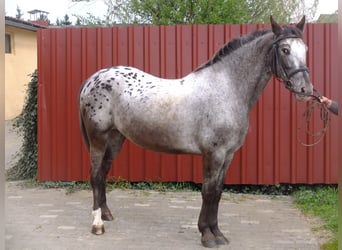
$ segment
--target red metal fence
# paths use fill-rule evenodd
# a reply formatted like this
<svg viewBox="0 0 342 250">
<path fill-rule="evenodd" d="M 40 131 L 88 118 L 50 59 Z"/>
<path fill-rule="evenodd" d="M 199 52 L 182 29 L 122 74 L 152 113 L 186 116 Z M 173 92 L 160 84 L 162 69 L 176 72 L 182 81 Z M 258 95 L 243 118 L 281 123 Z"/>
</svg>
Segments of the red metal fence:
<svg viewBox="0 0 342 250">
<path fill-rule="evenodd" d="M 78 99 L 79 88 L 83 81 L 97 70 L 114 65 L 130 65 L 160 77 L 169 78 L 182 77 L 210 58 L 222 45 L 233 38 L 269 26 L 261 25 L 179 25 L 175 26 L 136 26 L 101 28 L 56 28 L 40 30 L 38 34 L 38 67 L 39 77 L 38 100 L 38 180 L 43 181 L 56 181 L 89 180 L 89 157 L 82 141 L 79 128 Z M 297 128 L 301 121 L 301 116 L 307 105 L 300 103 L 296 103 L 290 93 L 277 81 L 272 79 L 251 113 L 250 120 L 250 127 L 245 144 L 236 154 L 228 172 L 225 182 L 229 184 L 322 183 L 338 183 L 338 149 L 337 118 L 333 116 L 329 130 L 323 141 L 315 147 L 304 147 L 297 142 Z M 200 156 L 160 154 L 148 151 L 126 142 L 109 175 L 115 179 L 120 178 L 132 181 L 182 181 L 201 182 L 201 160 Z M 338 86 L 337 30 L 337 24 L 308 24 L 306 27 L 305 40 L 309 48 L 308 57 L 311 78 L 316 88 L 329 97 L 336 98 Z M 309 128 L 318 131 L 322 126 L 317 113 Z"/>
</svg>

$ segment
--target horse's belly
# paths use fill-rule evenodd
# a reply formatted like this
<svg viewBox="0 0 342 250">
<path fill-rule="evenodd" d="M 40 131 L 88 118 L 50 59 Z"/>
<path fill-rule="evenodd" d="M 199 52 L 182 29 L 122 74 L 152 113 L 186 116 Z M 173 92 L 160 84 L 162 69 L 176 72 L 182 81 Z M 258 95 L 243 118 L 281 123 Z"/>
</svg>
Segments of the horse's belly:
<svg viewBox="0 0 342 250">
<path fill-rule="evenodd" d="M 183 153 L 200 154 L 200 150 L 191 135 L 187 134 L 187 131 L 182 131 L 176 128 L 171 127 L 167 128 L 163 128 L 158 127 L 158 124 L 153 124 L 145 125 L 141 124 L 138 125 L 120 129 L 119 130 L 127 139 L 138 145 L 142 147 L 153 151 L 169 153 Z"/>
</svg>

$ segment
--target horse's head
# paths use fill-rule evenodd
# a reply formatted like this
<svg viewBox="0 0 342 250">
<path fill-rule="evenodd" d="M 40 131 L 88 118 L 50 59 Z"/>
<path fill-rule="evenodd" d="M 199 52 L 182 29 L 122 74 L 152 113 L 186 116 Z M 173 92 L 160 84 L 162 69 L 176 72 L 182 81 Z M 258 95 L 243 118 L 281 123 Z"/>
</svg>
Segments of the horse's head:
<svg viewBox="0 0 342 250">
<path fill-rule="evenodd" d="M 308 101 L 313 93 L 313 87 L 310 80 L 309 71 L 306 65 L 306 57 L 307 47 L 302 38 L 305 22 L 305 17 L 295 26 L 288 26 L 282 27 L 274 21 L 271 15 L 272 30 L 274 34 L 274 36 L 272 59 L 272 68 L 273 74 L 284 82 L 286 88 L 295 94 L 297 101 Z"/>
</svg>

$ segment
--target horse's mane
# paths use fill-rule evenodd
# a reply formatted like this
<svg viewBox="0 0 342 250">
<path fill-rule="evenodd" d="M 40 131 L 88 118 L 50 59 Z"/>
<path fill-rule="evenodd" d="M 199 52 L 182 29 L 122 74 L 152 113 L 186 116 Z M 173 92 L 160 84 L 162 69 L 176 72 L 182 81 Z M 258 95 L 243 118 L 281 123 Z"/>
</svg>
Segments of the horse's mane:
<svg viewBox="0 0 342 250">
<path fill-rule="evenodd" d="M 234 51 L 240 48 L 244 45 L 251 42 L 260 37 L 266 34 L 271 32 L 271 30 L 267 30 L 263 29 L 264 30 L 258 30 L 243 36 L 236 38 L 232 40 L 226 44 L 220 49 L 219 49 L 211 59 L 196 69 L 195 72 L 199 71 L 207 67 L 212 65 L 220 60 L 221 58 L 230 54 Z M 297 28 L 293 26 L 286 26 L 282 27 L 282 32 L 281 36 L 295 36 L 301 38 L 302 38 L 302 32 Z"/>
<path fill-rule="evenodd" d="M 220 49 L 219 49 L 211 59 L 196 69 L 195 72 L 200 71 L 200 70 L 212 65 L 221 59 L 221 58 L 230 54 L 244 45 L 251 42 L 259 37 L 260 37 L 272 31 L 268 30 L 258 30 L 243 36 L 236 38 L 232 40 L 226 44 Z"/>
</svg>

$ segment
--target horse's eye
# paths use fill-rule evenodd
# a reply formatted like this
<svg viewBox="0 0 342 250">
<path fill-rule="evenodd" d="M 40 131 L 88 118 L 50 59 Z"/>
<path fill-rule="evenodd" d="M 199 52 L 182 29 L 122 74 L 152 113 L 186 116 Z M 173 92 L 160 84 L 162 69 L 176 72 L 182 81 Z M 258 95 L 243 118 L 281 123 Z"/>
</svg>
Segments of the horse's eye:
<svg viewBox="0 0 342 250">
<path fill-rule="evenodd" d="M 283 48 L 282 51 L 285 55 L 289 55 L 290 53 L 289 49 L 285 48 Z"/>
</svg>

